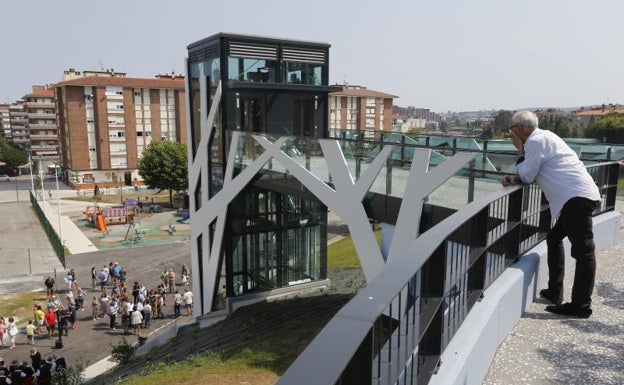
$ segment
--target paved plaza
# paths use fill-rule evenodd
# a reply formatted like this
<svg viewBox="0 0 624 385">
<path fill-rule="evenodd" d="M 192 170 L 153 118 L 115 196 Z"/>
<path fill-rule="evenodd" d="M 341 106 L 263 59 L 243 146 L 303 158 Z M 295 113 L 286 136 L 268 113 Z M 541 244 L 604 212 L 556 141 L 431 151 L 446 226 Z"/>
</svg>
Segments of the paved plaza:
<svg viewBox="0 0 624 385">
<path fill-rule="evenodd" d="M 63 283 L 65 270 L 59 261 L 30 205 L 27 191 L 8 189 L 6 184 L 0 192 L 0 218 L 4 218 L 0 240 L 0 294 L 44 290 L 43 282 L 47 275 L 55 275 L 60 295 L 64 301 L 66 289 Z M 165 268 L 173 268 L 179 276 L 183 262 L 190 266 L 190 243 L 179 238 L 158 246 L 128 247 L 99 251 L 77 227 L 71 228 L 69 224 L 64 227 L 64 239 L 67 244 L 77 245 L 84 252 L 66 255 L 66 267 L 75 269 L 80 286 L 86 289 L 88 297 L 86 302 L 99 293 L 99 289 L 91 289 L 90 267 L 100 268 L 112 262 L 118 262 L 128 270 L 128 282 L 138 281 L 144 283 L 148 289 L 157 288 L 160 274 Z M 90 306 L 86 306 L 85 310 L 78 313 L 77 328 L 69 331 L 69 336 L 63 338 L 64 345 L 62 349 L 54 349 L 55 339 L 50 340 L 45 336 L 37 336 L 35 343 L 44 358 L 53 353 L 65 356 L 71 366 L 78 358 L 90 366 L 86 373 L 90 378 L 114 364 L 109 358 L 112 347 L 126 337 L 131 344 L 137 342 L 137 336 L 125 336 L 119 327 L 114 332 L 109 329 L 107 316 L 94 322 L 91 317 Z M 143 332 L 150 338 L 154 338 L 171 327 L 192 322 L 192 317 L 173 318 L 173 307 L 169 304 L 164 309 L 166 319 L 154 320 L 152 328 Z M 7 362 L 13 359 L 28 360 L 30 348 L 26 343 L 26 337 L 24 333 L 18 335 L 16 348 L 11 350 L 6 347 L 0 348 L 0 356 Z M 84 203 L 61 200 L 62 219 L 71 222 L 70 217 L 80 215 Z M 76 196 L 74 191 L 66 189 L 59 192 L 64 196 Z M 58 214 L 55 210 L 50 219 L 53 225 Z M 162 238 L 171 237 L 168 233 L 162 233 Z M 57 193 L 53 190 L 53 204 Z M 149 219 L 156 220 L 158 213 Z M 27 182 L 21 185 L 28 187 Z"/>
</svg>

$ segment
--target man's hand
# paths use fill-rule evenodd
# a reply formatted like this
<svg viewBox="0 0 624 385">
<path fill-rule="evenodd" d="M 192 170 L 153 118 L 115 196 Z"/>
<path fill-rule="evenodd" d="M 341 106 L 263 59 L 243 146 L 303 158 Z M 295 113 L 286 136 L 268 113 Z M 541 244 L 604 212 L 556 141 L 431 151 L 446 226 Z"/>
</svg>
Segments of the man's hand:
<svg viewBox="0 0 624 385">
<path fill-rule="evenodd" d="M 512 144 L 518 149 L 519 155 L 524 155 L 524 145 L 522 139 L 513 131 L 511 131 L 510 134 L 511 134 Z"/>
<path fill-rule="evenodd" d="M 522 183 L 520 178 L 516 175 L 504 175 L 501 180 L 502 185 L 504 186 L 508 186 Z"/>
</svg>

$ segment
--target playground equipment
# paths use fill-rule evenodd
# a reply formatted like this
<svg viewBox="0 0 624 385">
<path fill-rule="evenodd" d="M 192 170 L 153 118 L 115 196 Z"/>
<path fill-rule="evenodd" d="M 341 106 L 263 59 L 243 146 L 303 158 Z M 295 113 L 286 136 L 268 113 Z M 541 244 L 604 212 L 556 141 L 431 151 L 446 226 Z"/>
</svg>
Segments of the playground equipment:
<svg viewBox="0 0 624 385">
<path fill-rule="evenodd" d="M 104 207 L 96 205 L 91 206 L 87 206 L 84 213 L 86 218 L 93 226 L 102 231 L 108 231 L 107 225 L 118 224 L 133 223 L 139 212 L 139 208 L 135 206 L 115 207 Z"/>
<path fill-rule="evenodd" d="M 178 219 L 175 221 L 178 223 L 182 223 L 189 219 L 190 218 L 190 214 L 188 209 L 179 208 L 174 215 L 182 217 Z"/>
<path fill-rule="evenodd" d="M 130 223 L 127 230 L 126 235 L 123 242 L 129 243 L 130 247 L 134 246 L 136 244 L 140 244 L 145 245 L 145 241 L 144 236 L 148 231 L 148 230 L 140 227 L 140 222 L 136 222 L 134 223 Z"/>
</svg>

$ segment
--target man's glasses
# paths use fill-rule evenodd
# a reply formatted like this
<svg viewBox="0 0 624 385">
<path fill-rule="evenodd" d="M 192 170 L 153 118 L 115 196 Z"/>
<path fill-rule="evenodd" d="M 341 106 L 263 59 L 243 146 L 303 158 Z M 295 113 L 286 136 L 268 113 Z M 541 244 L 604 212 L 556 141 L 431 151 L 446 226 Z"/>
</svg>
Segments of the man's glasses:
<svg viewBox="0 0 624 385">
<path fill-rule="evenodd" d="M 520 124 L 516 124 L 514 125 L 513 125 L 509 127 L 509 131 L 513 131 L 514 128 L 519 127 L 522 125 Z"/>
</svg>

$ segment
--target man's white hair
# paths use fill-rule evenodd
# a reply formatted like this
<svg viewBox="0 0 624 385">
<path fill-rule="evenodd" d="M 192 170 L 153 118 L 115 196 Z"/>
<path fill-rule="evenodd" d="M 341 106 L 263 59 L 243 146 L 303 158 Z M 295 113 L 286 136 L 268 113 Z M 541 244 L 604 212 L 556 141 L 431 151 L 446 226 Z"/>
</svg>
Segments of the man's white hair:
<svg viewBox="0 0 624 385">
<path fill-rule="evenodd" d="M 528 110 L 522 110 L 515 112 L 511 119 L 511 125 L 517 124 L 521 124 L 523 126 L 531 128 L 538 128 L 538 119 L 537 115 L 533 112 Z"/>
</svg>

